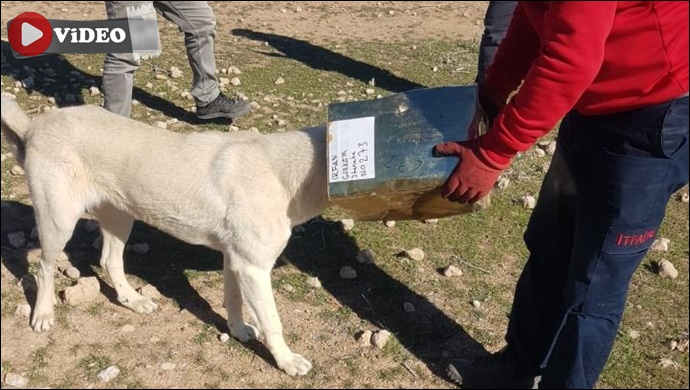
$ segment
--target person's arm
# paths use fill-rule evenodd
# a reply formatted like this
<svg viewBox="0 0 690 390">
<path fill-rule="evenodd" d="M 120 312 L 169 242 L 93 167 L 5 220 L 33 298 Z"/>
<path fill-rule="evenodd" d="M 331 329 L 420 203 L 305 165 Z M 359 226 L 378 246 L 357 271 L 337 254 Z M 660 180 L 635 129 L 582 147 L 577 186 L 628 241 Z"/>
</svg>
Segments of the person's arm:
<svg viewBox="0 0 690 390">
<path fill-rule="evenodd" d="M 551 3 L 543 22 L 546 33 L 539 53 L 526 75 L 521 88 L 497 116 L 490 131 L 479 139 L 479 153 L 488 164 L 494 167 L 505 167 L 517 153 L 527 150 L 541 137 L 552 130 L 560 119 L 573 108 L 577 101 L 594 80 L 603 62 L 606 41 L 612 27 L 617 7 L 617 2 L 601 2 L 565 1 Z M 522 30 L 512 25 L 496 56 L 494 64 L 488 72 L 485 92 L 495 99 L 505 98 L 517 86 L 513 75 L 521 73 L 519 68 L 510 73 L 505 67 L 509 65 L 511 52 L 520 51 L 516 39 L 510 35 Z M 521 60 L 515 66 L 522 67 L 525 63 Z M 519 6 L 515 14 L 522 12 Z M 523 23 L 514 19 L 515 23 Z"/>
</svg>

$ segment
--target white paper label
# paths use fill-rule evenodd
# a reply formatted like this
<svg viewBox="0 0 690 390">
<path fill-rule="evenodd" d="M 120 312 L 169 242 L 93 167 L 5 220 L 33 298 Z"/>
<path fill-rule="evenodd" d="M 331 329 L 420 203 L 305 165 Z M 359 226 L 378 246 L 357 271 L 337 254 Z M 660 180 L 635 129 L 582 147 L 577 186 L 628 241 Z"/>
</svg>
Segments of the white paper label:
<svg viewBox="0 0 690 390">
<path fill-rule="evenodd" d="M 375 147 L 374 143 L 375 135 L 375 117 L 361 118 L 331 122 L 328 130 L 329 148 L 329 182 L 332 183 L 375 178 L 375 166 L 374 155 Z"/>
</svg>

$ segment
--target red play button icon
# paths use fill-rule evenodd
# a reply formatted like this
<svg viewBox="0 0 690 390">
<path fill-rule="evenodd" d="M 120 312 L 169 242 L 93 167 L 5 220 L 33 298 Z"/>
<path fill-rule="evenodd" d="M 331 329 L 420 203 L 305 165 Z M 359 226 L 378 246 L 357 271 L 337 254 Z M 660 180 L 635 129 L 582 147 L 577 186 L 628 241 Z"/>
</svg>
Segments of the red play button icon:
<svg viewBox="0 0 690 390">
<path fill-rule="evenodd" d="M 40 14 L 32 12 L 27 12 L 19 15 L 10 22 L 8 28 L 8 40 L 13 50 L 21 55 L 29 57 L 41 54 L 48 49 L 52 41 L 52 29 L 48 20 Z"/>
</svg>

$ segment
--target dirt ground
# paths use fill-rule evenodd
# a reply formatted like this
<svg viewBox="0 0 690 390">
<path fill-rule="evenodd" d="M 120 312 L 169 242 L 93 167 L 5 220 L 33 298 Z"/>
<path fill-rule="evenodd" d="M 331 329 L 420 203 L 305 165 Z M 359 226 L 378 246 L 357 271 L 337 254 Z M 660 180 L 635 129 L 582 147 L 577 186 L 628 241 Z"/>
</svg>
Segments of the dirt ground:
<svg viewBox="0 0 690 390">
<path fill-rule="evenodd" d="M 101 281 L 101 296 L 91 305 L 73 308 L 58 304 L 56 326 L 51 332 L 38 334 L 31 331 L 26 317 L 15 313 L 16 307 L 31 300 L 31 280 L 25 276 L 37 262 L 38 251 L 16 251 L 3 245 L 2 282 L 2 340 L 3 388 L 12 387 L 5 376 L 11 372 L 28 379 L 28 387 L 72 387 L 95 388 L 125 387 L 166 388 L 220 387 L 225 388 L 369 387 L 382 388 L 433 388 L 454 387 L 444 379 L 441 367 L 428 363 L 434 359 L 406 358 L 399 343 L 382 350 L 360 348 L 353 336 L 358 329 L 371 329 L 371 324 L 348 314 L 347 299 L 336 299 L 326 291 L 306 291 L 321 297 L 320 306 L 295 300 L 277 286 L 276 298 L 288 342 L 295 352 L 305 355 L 315 365 L 314 372 L 305 378 L 291 378 L 277 369 L 266 349 L 256 343 L 243 345 L 233 340 L 223 344 L 217 339 L 225 323 L 220 274 L 204 272 L 218 269 L 218 255 L 201 248 L 185 248 L 198 257 L 211 257 L 207 264 L 197 265 L 197 271 L 176 275 L 162 269 L 159 274 L 130 279 L 136 288 L 151 280 L 179 281 L 182 285 L 172 292 L 161 291 L 160 311 L 148 316 L 134 314 L 117 303 L 107 282 Z M 217 46 L 243 39 L 230 34 L 231 29 L 243 28 L 283 35 L 319 44 L 344 42 L 348 40 L 393 42 L 412 37 L 416 39 L 472 40 L 480 37 L 486 2 L 242 2 L 210 2 L 217 16 Z M 96 19 L 105 17 L 103 2 L 23 2 L 3 1 L 1 5 L 3 41 L 7 39 L 6 23 L 8 19 L 26 11 L 38 12 L 48 18 Z M 97 234 L 82 227 L 76 231 L 86 238 L 74 242 L 70 260 L 86 269 L 97 264 L 97 253 L 89 246 Z M 30 208 L 16 204 L 2 208 L 3 236 L 7 227 L 30 230 L 33 222 Z M 158 241 L 160 249 L 155 257 L 173 256 L 180 244 L 169 237 Z M 110 383 L 98 379 L 97 374 L 109 365 L 117 365 L 122 373 Z M 325 226 L 307 227 L 307 232 L 317 232 Z M 69 280 L 60 274 L 58 284 L 67 285 Z M 439 345 L 439 355 L 453 346 Z M 161 267 L 167 267 L 166 260 L 160 259 Z"/>
</svg>

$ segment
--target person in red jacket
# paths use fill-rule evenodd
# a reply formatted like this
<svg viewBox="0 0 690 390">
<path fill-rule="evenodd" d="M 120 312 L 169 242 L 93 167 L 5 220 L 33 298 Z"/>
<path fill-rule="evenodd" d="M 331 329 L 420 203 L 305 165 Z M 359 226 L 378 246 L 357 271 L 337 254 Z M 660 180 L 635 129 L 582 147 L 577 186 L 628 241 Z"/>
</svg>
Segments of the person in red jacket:
<svg viewBox="0 0 690 390">
<path fill-rule="evenodd" d="M 517 153 L 526 151 L 560 122 L 557 148 L 523 239 L 531 254 L 517 283 L 503 351 L 482 359 L 451 359 L 447 374 L 465 388 L 531 388 L 540 375 L 539 388 L 593 388 L 607 360 L 623 316 L 630 280 L 655 239 L 671 195 L 688 183 L 689 150 L 688 145 L 689 2 L 653 1 L 611 2 L 564 1 L 560 2 L 520 2 L 484 80 L 478 87 L 478 101 L 488 116 L 489 132 L 471 141 L 436 144 L 433 155 L 460 157 L 457 165 L 443 186 L 443 196 L 454 201 L 473 203 L 485 196 Z"/>
</svg>

